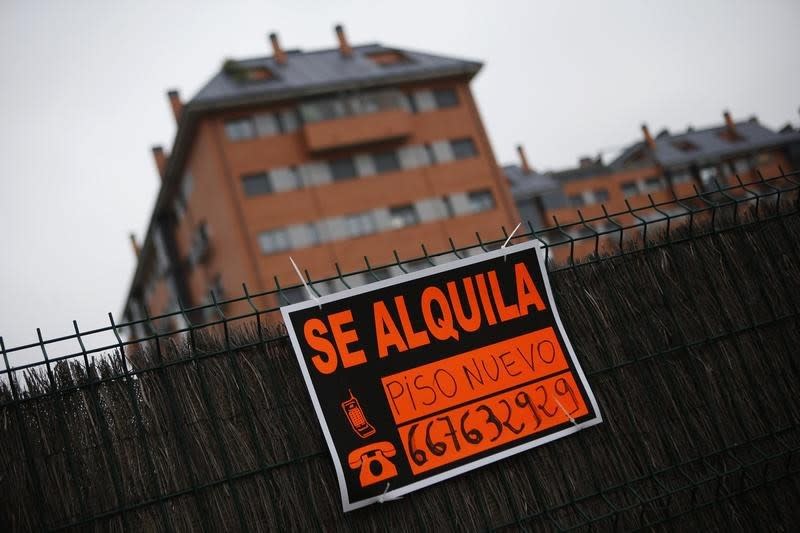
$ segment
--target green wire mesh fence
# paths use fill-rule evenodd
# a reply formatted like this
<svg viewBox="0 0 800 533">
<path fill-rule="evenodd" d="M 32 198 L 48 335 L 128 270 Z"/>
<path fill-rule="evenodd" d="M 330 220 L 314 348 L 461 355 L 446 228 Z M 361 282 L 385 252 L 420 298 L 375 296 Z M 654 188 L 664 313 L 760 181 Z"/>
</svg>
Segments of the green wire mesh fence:
<svg viewBox="0 0 800 533">
<path fill-rule="evenodd" d="M 556 301 L 604 415 L 604 424 L 409 495 L 402 500 L 342 514 L 333 468 L 276 307 L 295 298 L 298 286 L 276 289 L 219 301 L 213 293 L 209 305 L 119 323 L 109 314 L 109 326 L 83 331 L 73 322 L 74 334 L 47 339 L 38 330 L 38 343 L 0 347 L 5 367 L 1 377 L 0 527 L 10 530 L 343 530 L 405 529 L 424 530 L 709 528 L 789 528 L 798 521 L 800 426 L 797 347 L 800 343 L 800 175 L 783 172 L 778 176 L 714 187 L 691 196 L 611 213 L 514 235 L 514 240 L 538 239 L 547 252 Z M 390 267 L 399 272 L 498 247 L 502 241 L 484 243 L 478 234 L 476 244 L 430 253 L 422 246 L 420 257 L 365 269 L 315 281 L 306 273 L 311 288 L 348 286 L 365 274 L 379 280 Z M 36 350 L 39 361 L 13 363 Z"/>
</svg>

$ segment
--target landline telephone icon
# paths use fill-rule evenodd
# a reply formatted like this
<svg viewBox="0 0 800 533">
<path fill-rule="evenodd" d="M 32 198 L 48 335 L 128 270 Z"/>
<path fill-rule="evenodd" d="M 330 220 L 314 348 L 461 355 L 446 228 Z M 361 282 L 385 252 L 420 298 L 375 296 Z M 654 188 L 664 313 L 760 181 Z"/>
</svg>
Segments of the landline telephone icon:
<svg viewBox="0 0 800 533">
<path fill-rule="evenodd" d="M 355 469 L 360 468 L 359 481 L 362 488 L 391 478 L 398 474 L 396 467 L 388 458 L 395 456 L 396 452 L 395 447 L 389 441 L 381 441 L 353 450 L 348 456 L 348 463 L 351 469 Z"/>
<path fill-rule="evenodd" d="M 367 420 L 363 410 L 358 401 L 354 396 L 351 390 L 349 390 L 350 397 L 341 404 L 347 418 L 354 432 L 363 439 L 371 436 L 375 434 L 376 430 Z"/>
</svg>

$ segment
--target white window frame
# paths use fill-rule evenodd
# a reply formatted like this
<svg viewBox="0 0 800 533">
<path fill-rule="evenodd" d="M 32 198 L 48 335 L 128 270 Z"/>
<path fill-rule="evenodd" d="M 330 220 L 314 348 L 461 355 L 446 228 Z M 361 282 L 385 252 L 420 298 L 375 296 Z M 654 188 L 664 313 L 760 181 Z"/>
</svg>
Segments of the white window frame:
<svg viewBox="0 0 800 533">
<path fill-rule="evenodd" d="M 496 202 L 494 195 L 490 189 L 482 189 L 468 192 L 467 196 L 472 212 L 475 213 L 489 211 L 496 207 Z M 487 203 L 487 199 L 490 201 Z"/>
<path fill-rule="evenodd" d="M 403 205 L 393 206 L 389 208 L 390 224 L 393 229 L 399 229 L 416 225 L 420 223 L 420 216 L 413 204 Z M 413 212 L 414 217 L 414 221 L 408 224 L 406 217 L 402 216 L 402 217 L 396 212 L 403 210 L 406 212 Z"/>
<path fill-rule="evenodd" d="M 273 254 L 282 252 L 291 249 L 291 243 L 288 231 L 284 227 L 271 230 L 263 231 L 258 235 L 259 247 L 263 254 Z"/>
<path fill-rule="evenodd" d="M 248 116 L 226 120 L 224 123 L 224 130 L 228 140 L 235 142 L 253 139 L 257 137 L 256 127 L 252 117 Z"/>
<path fill-rule="evenodd" d="M 358 237 L 372 234 L 378 232 L 377 224 L 374 216 L 372 212 L 368 211 L 360 213 L 348 215 L 344 216 L 344 221 L 348 238 Z"/>
</svg>

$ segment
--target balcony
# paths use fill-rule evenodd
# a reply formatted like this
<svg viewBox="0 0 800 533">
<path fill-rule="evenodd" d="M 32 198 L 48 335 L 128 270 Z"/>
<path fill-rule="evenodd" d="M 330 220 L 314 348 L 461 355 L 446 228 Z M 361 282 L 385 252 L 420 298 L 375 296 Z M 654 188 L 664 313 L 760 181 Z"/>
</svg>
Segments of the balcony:
<svg viewBox="0 0 800 533">
<path fill-rule="evenodd" d="M 398 140 L 408 137 L 411 133 L 411 118 L 409 112 L 404 109 L 392 109 L 372 113 L 345 117 L 306 124 L 304 128 L 305 140 L 310 151 L 317 152 L 338 148 L 355 146 L 391 140 Z"/>
</svg>

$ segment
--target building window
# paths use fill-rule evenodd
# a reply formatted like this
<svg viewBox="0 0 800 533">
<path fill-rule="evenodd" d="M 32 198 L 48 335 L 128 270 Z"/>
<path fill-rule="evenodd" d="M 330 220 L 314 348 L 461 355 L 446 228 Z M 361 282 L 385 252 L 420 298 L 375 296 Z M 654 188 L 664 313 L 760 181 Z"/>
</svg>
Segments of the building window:
<svg viewBox="0 0 800 533">
<path fill-rule="evenodd" d="M 421 90 L 417 90 L 413 92 L 412 97 L 414 102 L 412 108 L 416 114 L 429 111 L 436 109 L 436 102 L 432 91 L 427 89 L 423 89 Z"/>
<path fill-rule="evenodd" d="M 740 175 L 748 173 L 751 170 L 750 165 L 750 161 L 746 158 L 741 158 L 733 161 L 732 166 L 733 164 L 733 169 L 735 173 Z"/>
<path fill-rule="evenodd" d="M 455 210 L 450 196 L 443 196 L 441 199 L 444 204 L 447 218 L 452 218 L 456 216 Z"/>
<path fill-rule="evenodd" d="M 695 151 L 698 149 L 696 145 L 691 142 L 687 140 L 679 140 L 672 143 L 675 148 L 684 152 L 688 152 Z"/>
<path fill-rule="evenodd" d="M 643 181 L 641 189 L 642 193 L 647 193 L 657 191 L 662 189 L 662 181 L 660 177 L 648 177 Z"/>
<path fill-rule="evenodd" d="M 404 97 L 407 103 L 407 107 L 410 112 L 413 113 L 417 113 L 418 111 L 415 99 L 413 93 L 408 93 L 404 95 Z"/>
<path fill-rule="evenodd" d="M 335 160 L 329 162 L 332 178 L 335 181 L 341 181 L 351 179 L 357 177 L 357 171 L 354 162 L 351 158 L 344 158 Z"/>
<path fill-rule="evenodd" d="M 287 230 L 283 229 L 277 229 L 260 233 L 258 237 L 260 249 L 266 254 L 276 253 L 290 249 L 290 242 Z"/>
<path fill-rule="evenodd" d="M 293 166 L 292 167 L 274 168 L 269 171 L 269 183 L 271 190 L 266 192 L 276 192 L 289 191 L 303 188 L 303 182 L 297 167 Z"/>
<path fill-rule="evenodd" d="M 320 244 L 322 241 L 321 237 L 320 232 L 316 224 L 310 222 L 307 226 L 308 246 L 314 246 Z"/>
<path fill-rule="evenodd" d="M 594 203 L 600 203 L 607 202 L 609 198 L 608 190 L 604 189 L 595 189 L 594 192 Z"/>
<path fill-rule="evenodd" d="M 242 118 L 225 121 L 225 133 L 229 140 L 234 141 L 240 141 L 254 138 L 257 135 L 253 121 L 250 117 Z"/>
<path fill-rule="evenodd" d="M 281 131 L 280 124 L 277 116 L 273 113 L 265 113 L 261 114 L 255 115 L 253 120 L 257 135 L 262 137 L 265 136 L 271 136 L 278 135 Z"/>
<path fill-rule="evenodd" d="M 468 192 L 468 199 L 472 212 L 480 212 L 490 210 L 495 207 L 495 202 L 492 194 L 490 190 L 483 190 L 479 191 Z"/>
<path fill-rule="evenodd" d="M 246 196 L 254 196 L 273 193 L 273 190 L 268 173 L 257 173 L 259 174 L 246 175 L 242 177 L 243 188 Z"/>
<path fill-rule="evenodd" d="M 701 168 L 699 172 L 700 178 L 703 184 L 707 184 L 714 180 L 718 177 L 718 169 L 714 166 L 709 167 Z"/>
<path fill-rule="evenodd" d="M 454 107 L 458 106 L 458 97 L 456 91 L 451 88 L 446 89 L 438 89 L 433 91 L 434 99 L 436 103 L 436 107 L 440 109 Z"/>
<path fill-rule="evenodd" d="M 583 195 L 579 194 L 573 194 L 575 195 L 570 195 L 568 198 L 568 202 L 569 206 L 574 207 L 579 207 L 583 205 L 584 203 Z"/>
<path fill-rule="evenodd" d="M 406 205 L 389 208 L 389 214 L 392 228 L 401 228 L 418 224 L 419 222 L 419 216 L 414 206 L 412 205 Z"/>
<path fill-rule="evenodd" d="M 392 50 L 386 50 L 367 54 L 366 53 L 367 58 L 377 65 L 384 67 L 399 64 L 408 63 L 409 61 L 408 57 L 404 54 L 398 51 Z"/>
<path fill-rule="evenodd" d="M 685 183 L 691 181 L 691 173 L 687 170 L 683 170 L 674 173 L 672 177 L 672 184 L 678 184 Z"/>
<path fill-rule="evenodd" d="M 638 190 L 638 185 L 634 182 L 625 182 L 621 184 L 621 188 L 623 193 L 626 198 L 637 195 L 639 191 Z"/>
<path fill-rule="evenodd" d="M 300 117 L 307 123 L 335 119 L 346 116 L 351 116 L 393 109 L 403 109 L 407 108 L 405 96 L 397 89 L 381 90 L 361 93 L 345 98 L 329 98 L 303 103 L 300 107 Z"/>
<path fill-rule="evenodd" d="M 384 90 L 361 93 L 349 99 L 348 100 L 350 114 L 357 115 L 377 112 L 395 109 L 406 109 L 406 100 L 404 94 L 400 91 L 396 89 L 388 89 Z"/>
<path fill-rule="evenodd" d="M 228 59 L 222 67 L 226 74 L 235 80 L 239 83 L 257 81 L 267 81 L 272 79 L 276 76 L 272 75 L 272 71 L 265 67 L 246 67 L 240 63 Z"/>
<path fill-rule="evenodd" d="M 370 212 L 357 214 L 345 216 L 345 227 L 349 237 L 356 237 L 371 234 L 377 232 L 377 226 L 374 218 Z"/>
<path fill-rule="evenodd" d="M 432 146 L 429 144 L 425 144 L 424 147 L 427 157 L 431 164 L 434 164 L 438 162 L 437 158 Z"/>
<path fill-rule="evenodd" d="M 307 223 L 305 224 L 296 224 L 284 229 L 287 241 L 286 248 L 294 249 L 298 249 L 315 246 L 322 242 L 321 234 L 316 223 Z M 280 240 L 283 236 L 278 236 L 278 243 L 281 244 Z"/>
<path fill-rule="evenodd" d="M 300 123 L 299 112 L 294 108 L 281 111 L 278 116 L 280 121 L 281 129 L 282 133 L 290 133 L 296 131 L 299 127 Z"/>
<path fill-rule="evenodd" d="M 401 148 L 397 151 L 397 156 L 401 169 L 412 169 L 430 165 L 431 163 L 428 152 L 423 145 L 409 145 Z"/>
<path fill-rule="evenodd" d="M 314 122 L 339 118 L 345 115 L 345 109 L 343 103 L 337 99 L 329 99 L 313 102 L 303 103 L 300 108 L 301 116 L 305 122 Z"/>
<path fill-rule="evenodd" d="M 255 131 L 255 135 L 261 137 L 278 135 L 284 133 L 290 133 L 297 130 L 299 126 L 299 121 L 297 109 L 292 108 L 273 113 L 263 113 L 255 115 L 252 119 L 252 125 Z"/>
<path fill-rule="evenodd" d="M 396 152 L 394 151 L 385 152 L 374 154 L 373 157 L 375 168 L 378 173 L 390 172 L 400 170 L 400 163 Z"/>
<path fill-rule="evenodd" d="M 473 157 L 477 155 L 477 151 L 472 139 L 467 138 L 465 139 L 460 139 L 451 141 L 452 150 L 455 159 L 459 160 Z"/>
</svg>

